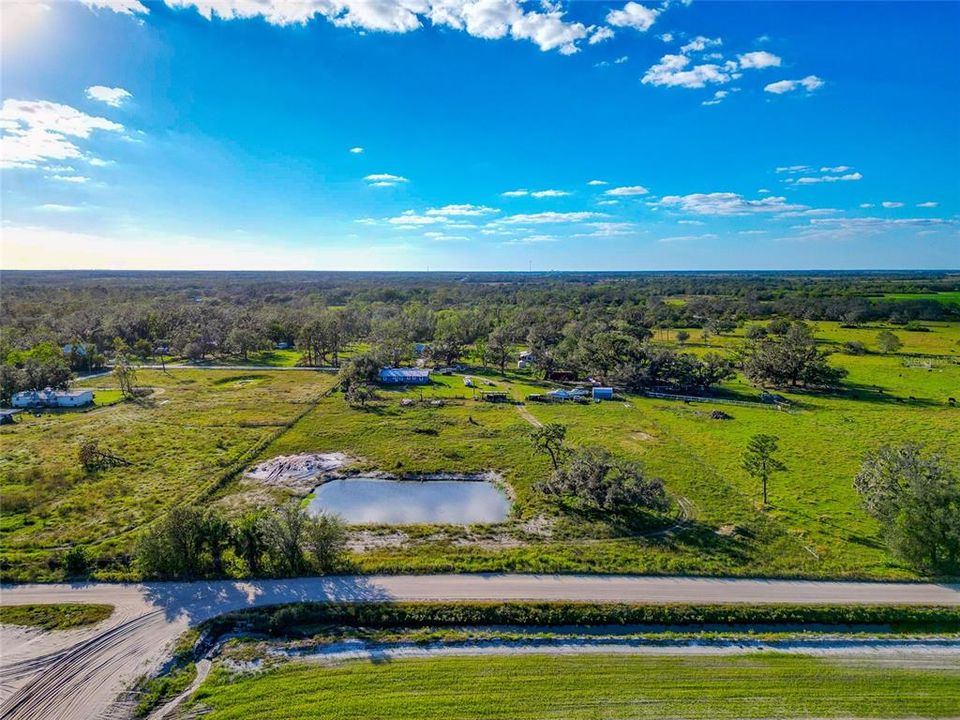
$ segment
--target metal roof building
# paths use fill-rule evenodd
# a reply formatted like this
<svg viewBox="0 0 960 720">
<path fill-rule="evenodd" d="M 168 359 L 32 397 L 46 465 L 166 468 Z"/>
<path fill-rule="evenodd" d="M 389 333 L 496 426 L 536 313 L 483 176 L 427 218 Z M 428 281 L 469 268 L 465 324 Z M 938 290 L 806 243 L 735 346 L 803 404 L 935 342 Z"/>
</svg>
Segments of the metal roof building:
<svg viewBox="0 0 960 720">
<path fill-rule="evenodd" d="M 395 385 L 406 384 L 428 384 L 430 381 L 430 373 L 428 369 L 408 368 L 382 368 L 379 374 L 379 381 L 384 384 L 391 384 Z"/>
</svg>

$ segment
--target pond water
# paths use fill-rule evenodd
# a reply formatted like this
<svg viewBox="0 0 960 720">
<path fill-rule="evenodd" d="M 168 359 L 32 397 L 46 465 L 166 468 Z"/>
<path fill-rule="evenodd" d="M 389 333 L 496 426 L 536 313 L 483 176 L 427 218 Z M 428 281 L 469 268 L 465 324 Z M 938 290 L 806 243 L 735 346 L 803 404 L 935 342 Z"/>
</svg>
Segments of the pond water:
<svg viewBox="0 0 960 720">
<path fill-rule="evenodd" d="M 316 488 L 308 508 L 313 513 L 328 512 L 339 514 L 348 524 L 458 524 L 495 523 L 504 521 L 510 510 L 510 501 L 501 489 L 489 481 L 469 480 L 397 480 L 374 478 L 355 477 L 330 481 Z"/>
</svg>

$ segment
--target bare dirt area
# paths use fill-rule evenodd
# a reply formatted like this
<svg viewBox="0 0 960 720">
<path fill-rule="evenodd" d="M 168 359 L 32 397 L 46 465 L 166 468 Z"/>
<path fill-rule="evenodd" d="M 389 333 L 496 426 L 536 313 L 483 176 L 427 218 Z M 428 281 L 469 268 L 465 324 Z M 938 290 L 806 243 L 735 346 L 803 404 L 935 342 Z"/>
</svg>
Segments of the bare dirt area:
<svg viewBox="0 0 960 720">
<path fill-rule="evenodd" d="M 355 461 L 343 453 L 333 452 L 331 453 L 305 453 L 276 457 L 256 465 L 244 474 L 244 478 L 257 484 L 291 491 L 301 494 L 309 493 L 324 477 L 334 475 Z"/>
</svg>

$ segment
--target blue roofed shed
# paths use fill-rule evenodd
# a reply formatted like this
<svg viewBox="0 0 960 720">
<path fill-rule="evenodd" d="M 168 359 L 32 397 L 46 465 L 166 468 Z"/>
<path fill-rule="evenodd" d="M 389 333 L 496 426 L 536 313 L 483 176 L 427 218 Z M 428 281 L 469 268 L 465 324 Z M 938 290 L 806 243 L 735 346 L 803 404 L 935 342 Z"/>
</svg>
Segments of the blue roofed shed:
<svg viewBox="0 0 960 720">
<path fill-rule="evenodd" d="M 428 384 L 430 381 L 429 374 L 429 370 L 425 369 L 411 368 L 382 368 L 379 374 L 379 381 L 383 384 L 401 385 L 402 384 Z"/>
</svg>

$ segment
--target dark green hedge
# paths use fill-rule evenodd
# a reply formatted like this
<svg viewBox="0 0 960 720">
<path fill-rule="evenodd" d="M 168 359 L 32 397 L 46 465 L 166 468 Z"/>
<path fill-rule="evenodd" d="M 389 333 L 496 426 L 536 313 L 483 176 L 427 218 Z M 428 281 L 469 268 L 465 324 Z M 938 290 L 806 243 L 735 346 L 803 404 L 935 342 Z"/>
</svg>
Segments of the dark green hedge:
<svg viewBox="0 0 960 720">
<path fill-rule="evenodd" d="M 504 625 L 539 626 L 584 625 L 662 625 L 692 627 L 710 625 L 763 627 L 777 625 L 888 626 L 897 631 L 960 632 L 960 608 L 885 605 L 873 606 L 789 605 L 649 605 L 552 602 L 504 602 L 425 603 L 379 603 L 357 604 L 300 603 L 226 614 L 207 622 L 214 636 L 236 629 L 275 635 L 297 635 L 323 625 L 341 625 L 374 628 L 405 628 Z"/>
</svg>

